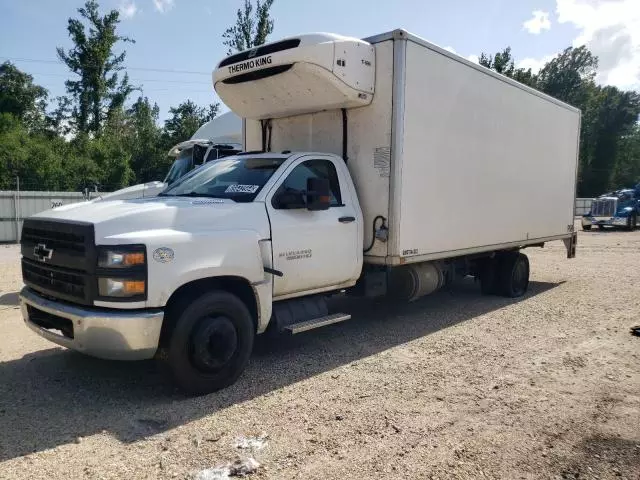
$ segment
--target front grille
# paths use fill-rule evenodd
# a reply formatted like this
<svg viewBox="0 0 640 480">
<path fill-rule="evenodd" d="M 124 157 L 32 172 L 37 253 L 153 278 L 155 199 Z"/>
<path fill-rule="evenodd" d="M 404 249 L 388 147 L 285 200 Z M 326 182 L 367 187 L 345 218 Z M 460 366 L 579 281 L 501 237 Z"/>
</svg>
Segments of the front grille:
<svg viewBox="0 0 640 480">
<path fill-rule="evenodd" d="M 68 319 L 40 310 L 28 304 L 27 309 L 28 315 L 31 322 L 47 330 L 58 330 L 66 337 L 72 339 L 74 338 L 74 330 L 72 321 Z"/>
<path fill-rule="evenodd" d="M 591 215 L 597 217 L 611 217 L 615 216 L 616 210 L 617 204 L 616 206 L 617 200 L 615 199 L 597 199 L 592 202 L 591 211 Z"/>
<path fill-rule="evenodd" d="M 81 272 L 65 269 L 44 264 L 39 264 L 29 260 L 22 259 L 22 270 L 24 282 L 33 288 L 55 297 L 74 301 L 85 301 L 87 296 L 87 276 Z"/>
<path fill-rule="evenodd" d="M 36 244 L 44 244 L 49 248 L 57 250 L 62 249 L 76 252 L 82 255 L 85 253 L 85 236 L 81 234 L 47 230 L 39 228 L 25 226 L 22 231 L 22 243 L 30 242 Z"/>
<path fill-rule="evenodd" d="M 31 218 L 25 220 L 21 237 L 21 249 L 23 257 L 36 263 L 44 265 L 51 265 L 71 270 L 75 270 L 86 273 L 94 270 L 95 262 L 94 227 L 91 223 Z"/>
</svg>

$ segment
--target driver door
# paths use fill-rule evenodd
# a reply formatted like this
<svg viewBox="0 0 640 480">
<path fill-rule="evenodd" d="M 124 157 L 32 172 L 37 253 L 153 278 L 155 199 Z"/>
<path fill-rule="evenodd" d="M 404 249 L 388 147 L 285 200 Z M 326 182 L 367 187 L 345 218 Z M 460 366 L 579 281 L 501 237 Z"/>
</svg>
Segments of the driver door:
<svg viewBox="0 0 640 480">
<path fill-rule="evenodd" d="M 270 217 L 274 268 L 282 272 L 283 277 L 274 276 L 274 297 L 293 294 L 300 292 L 342 285 L 356 280 L 359 276 L 358 233 L 357 213 L 348 196 L 346 186 L 342 184 L 333 158 L 303 157 L 290 166 L 280 182 L 273 190 L 267 201 L 267 210 Z M 288 208 L 279 204 L 277 196 L 283 192 L 299 192 L 303 200 L 308 178 L 328 178 L 331 192 L 331 200 L 329 210 L 311 211 L 301 204 L 293 205 Z"/>
</svg>

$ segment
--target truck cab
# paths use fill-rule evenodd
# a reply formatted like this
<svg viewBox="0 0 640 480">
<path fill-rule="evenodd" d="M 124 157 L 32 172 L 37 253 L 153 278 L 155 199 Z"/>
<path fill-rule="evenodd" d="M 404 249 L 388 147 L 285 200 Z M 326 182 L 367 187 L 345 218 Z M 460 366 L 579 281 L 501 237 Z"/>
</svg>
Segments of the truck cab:
<svg viewBox="0 0 640 480">
<path fill-rule="evenodd" d="M 583 230 L 587 231 L 591 230 L 593 226 L 597 226 L 601 230 L 608 226 L 615 227 L 621 227 L 631 231 L 636 229 L 640 215 L 640 184 L 633 189 L 622 189 L 604 194 L 593 200 L 589 212 L 582 216 L 581 222 Z"/>
<path fill-rule="evenodd" d="M 269 327 L 282 333 L 301 319 L 285 310 L 274 316 L 273 302 L 354 287 L 362 269 L 362 216 L 354 185 L 341 157 L 323 153 L 267 153 L 230 156 L 205 165 L 177 181 L 154 199 L 118 200 L 56 208 L 25 220 L 22 239 L 23 276 L 26 286 L 21 295 L 23 311 L 28 327 L 55 343 L 102 358 L 120 360 L 134 360 L 166 355 L 185 388 L 201 392 L 226 385 L 239 375 L 250 354 L 254 334 L 263 333 Z M 298 308 L 311 309 L 306 318 L 331 323 L 341 317 L 328 315 L 324 301 L 317 299 L 298 302 Z M 212 303 L 228 314 L 213 318 L 202 318 Z M 195 341 L 185 340 L 194 328 L 199 332 Z M 193 320 L 187 325 L 178 319 L 185 313 Z M 180 354 L 185 347 L 194 352 L 185 357 Z M 212 354 L 208 345 L 217 345 Z M 240 339 L 238 329 L 247 336 Z"/>
</svg>

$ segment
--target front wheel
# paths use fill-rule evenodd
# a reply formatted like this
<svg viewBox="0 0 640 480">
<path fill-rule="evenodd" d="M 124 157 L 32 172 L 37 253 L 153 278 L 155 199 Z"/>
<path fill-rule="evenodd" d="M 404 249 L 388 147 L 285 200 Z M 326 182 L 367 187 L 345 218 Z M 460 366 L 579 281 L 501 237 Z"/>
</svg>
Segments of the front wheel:
<svg viewBox="0 0 640 480">
<path fill-rule="evenodd" d="M 590 231 L 592 229 L 592 225 L 583 225 L 582 227 L 583 231 Z"/>
<path fill-rule="evenodd" d="M 637 217 L 634 213 L 633 215 L 629 216 L 627 222 L 627 227 L 626 225 L 627 230 L 632 231 L 636 229 L 637 225 Z"/>
<path fill-rule="evenodd" d="M 222 389 L 234 383 L 243 372 L 249 360 L 253 346 L 255 334 L 254 322 L 245 304 L 233 294 L 222 291 L 214 291 L 202 295 L 191 302 L 180 312 L 176 312 L 177 318 L 167 320 L 174 321 L 165 360 L 175 381 L 183 390 L 195 394 L 206 394 Z"/>
</svg>

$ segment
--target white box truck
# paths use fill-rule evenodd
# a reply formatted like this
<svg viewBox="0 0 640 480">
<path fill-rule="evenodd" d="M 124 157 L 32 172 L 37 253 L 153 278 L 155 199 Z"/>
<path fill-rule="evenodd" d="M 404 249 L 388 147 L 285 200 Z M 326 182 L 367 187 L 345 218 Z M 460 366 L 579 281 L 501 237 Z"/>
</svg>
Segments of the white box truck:
<svg viewBox="0 0 640 480">
<path fill-rule="evenodd" d="M 269 332 L 294 334 L 351 318 L 348 312 L 330 312 L 327 297 L 343 293 L 372 297 L 386 295 L 409 301 L 427 295 L 458 276 L 478 276 L 483 293 L 518 297 L 527 293 L 530 264 L 521 249 L 564 240 L 569 258 L 575 256 L 574 208 L 580 111 L 399 30 L 362 40 L 329 34 L 307 34 L 272 43 L 225 58 L 214 72 L 214 86 L 223 101 L 244 120 L 245 153 L 205 165 L 182 178 L 155 199 L 112 201 L 72 208 L 64 206 L 26 219 L 22 235 L 24 289 L 20 301 L 27 326 L 57 344 L 96 356 L 113 359 L 142 359 L 156 356 L 167 363 L 180 387 L 195 393 L 215 391 L 236 381 L 248 362 L 255 335 Z"/>
</svg>

